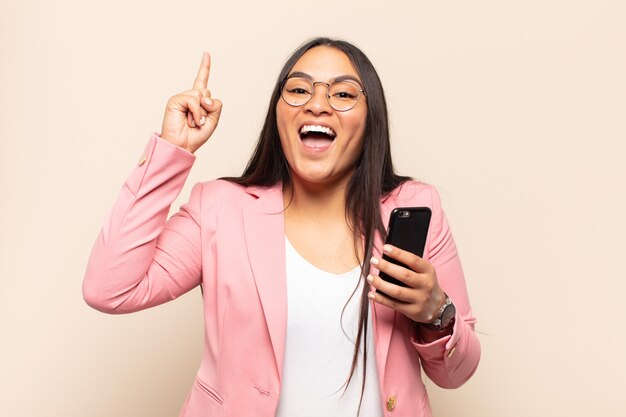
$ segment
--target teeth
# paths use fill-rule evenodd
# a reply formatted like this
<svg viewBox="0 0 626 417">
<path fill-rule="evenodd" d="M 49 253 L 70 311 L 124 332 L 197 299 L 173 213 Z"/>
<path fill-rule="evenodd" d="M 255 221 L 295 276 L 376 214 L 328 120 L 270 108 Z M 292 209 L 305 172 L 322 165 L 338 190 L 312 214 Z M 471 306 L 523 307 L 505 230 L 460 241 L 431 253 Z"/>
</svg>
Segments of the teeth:
<svg viewBox="0 0 626 417">
<path fill-rule="evenodd" d="M 329 128 L 324 126 L 314 125 L 303 125 L 300 131 L 300 134 L 305 134 L 310 132 L 314 132 L 326 134 L 334 138 L 336 134 L 333 130 Z"/>
</svg>

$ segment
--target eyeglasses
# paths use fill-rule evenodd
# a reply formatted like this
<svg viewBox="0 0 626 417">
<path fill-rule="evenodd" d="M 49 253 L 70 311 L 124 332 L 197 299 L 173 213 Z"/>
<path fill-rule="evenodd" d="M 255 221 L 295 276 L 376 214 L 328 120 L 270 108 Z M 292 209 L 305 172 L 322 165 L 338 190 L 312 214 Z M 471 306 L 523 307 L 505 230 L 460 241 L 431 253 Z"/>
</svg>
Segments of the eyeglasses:
<svg viewBox="0 0 626 417">
<path fill-rule="evenodd" d="M 283 81 L 281 91 L 281 96 L 288 105 L 296 107 L 301 106 L 309 102 L 314 93 L 316 84 L 321 84 L 327 86 L 327 92 L 326 97 L 330 106 L 337 111 L 347 111 L 353 108 L 358 102 L 361 95 L 367 95 L 360 85 L 353 81 L 347 80 L 333 82 L 331 84 L 319 81 L 315 82 L 303 77 L 294 76 Z"/>
</svg>

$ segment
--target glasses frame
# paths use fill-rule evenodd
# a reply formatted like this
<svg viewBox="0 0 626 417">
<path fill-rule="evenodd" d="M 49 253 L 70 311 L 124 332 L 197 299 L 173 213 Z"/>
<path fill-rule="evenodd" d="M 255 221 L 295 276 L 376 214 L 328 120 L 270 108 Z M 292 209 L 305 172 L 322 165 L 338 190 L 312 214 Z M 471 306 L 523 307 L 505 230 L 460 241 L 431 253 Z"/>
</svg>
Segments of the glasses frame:
<svg viewBox="0 0 626 417">
<path fill-rule="evenodd" d="M 360 84 L 358 82 L 351 80 L 343 80 L 337 81 L 330 83 L 319 81 L 313 81 L 307 78 L 299 76 L 292 76 L 284 79 L 280 84 L 280 95 L 282 100 L 287 104 L 292 107 L 299 107 L 303 106 L 308 103 L 315 94 L 315 90 L 316 84 L 324 84 L 327 88 L 325 96 L 328 103 L 335 111 L 343 112 L 348 111 L 354 108 L 358 103 L 360 99 L 361 95 L 367 97 L 367 94 Z M 356 100 L 352 106 L 346 109 L 338 109 L 334 106 L 332 104 L 330 100 L 331 97 L 329 93 L 331 85 L 342 82 L 350 82 L 358 86 L 360 88 L 357 90 L 359 94 Z M 288 102 L 283 95 L 286 82 L 292 78 L 299 78 L 308 81 L 312 86 L 312 93 L 308 97 L 306 101 L 300 104 L 293 104 Z"/>
</svg>

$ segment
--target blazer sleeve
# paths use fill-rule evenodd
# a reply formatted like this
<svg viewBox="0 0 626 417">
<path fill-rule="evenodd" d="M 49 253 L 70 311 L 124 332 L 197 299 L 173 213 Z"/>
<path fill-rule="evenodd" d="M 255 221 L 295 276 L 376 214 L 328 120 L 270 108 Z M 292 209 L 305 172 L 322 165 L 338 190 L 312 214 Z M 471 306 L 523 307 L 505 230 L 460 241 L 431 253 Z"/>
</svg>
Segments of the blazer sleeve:
<svg viewBox="0 0 626 417">
<path fill-rule="evenodd" d="M 153 133 L 146 147 L 144 156 L 128 177 L 113 207 L 108 214 L 91 252 L 83 283 L 83 297 L 90 306 L 103 312 L 115 314 L 128 313 L 155 306 L 176 298 L 200 284 L 201 277 L 200 199 L 202 185 L 198 184 L 193 189 L 190 200 L 179 212 L 166 222 L 171 204 L 180 192 L 196 157 L 183 149 L 167 142 Z"/>
<path fill-rule="evenodd" d="M 441 206 L 440 198 L 436 190 L 431 187 L 432 203 L 432 214 L 428 240 L 429 260 L 434 267 L 441 287 L 452 300 L 456 308 L 456 316 L 452 334 L 430 343 L 421 343 L 418 333 L 414 332 L 412 342 L 417 350 L 425 372 L 434 383 L 443 388 L 455 388 L 460 386 L 472 376 L 478 365 L 480 357 L 480 344 L 477 336 L 474 331 L 475 319 L 472 314 L 463 272 L 457 249 L 446 218 Z"/>
</svg>

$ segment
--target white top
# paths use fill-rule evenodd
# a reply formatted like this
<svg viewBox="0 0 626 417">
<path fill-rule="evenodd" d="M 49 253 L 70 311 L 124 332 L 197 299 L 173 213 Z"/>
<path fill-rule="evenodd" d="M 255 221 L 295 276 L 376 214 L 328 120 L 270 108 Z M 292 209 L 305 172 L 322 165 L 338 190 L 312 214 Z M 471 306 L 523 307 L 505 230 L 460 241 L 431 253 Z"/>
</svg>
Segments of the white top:
<svg viewBox="0 0 626 417">
<path fill-rule="evenodd" d="M 342 318 L 342 311 L 360 279 L 360 267 L 343 274 L 333 274 L 317 268 L 304 259 L 286 239 L 286 268 L 288 299 L 288 316 L 281 393 L 276 417 L 356 417 L 361 390 L 362 376 L 362 348 L 359 354 L 358 366 L 344 395 L 344 384 L 350 372 L 357 330 L 362 282 L 349 303 Z M 370 314 L 368 322 L 366 381 L 360 417 L 383 417 L 374 351 L 373 334 Z"/>
</svg>

